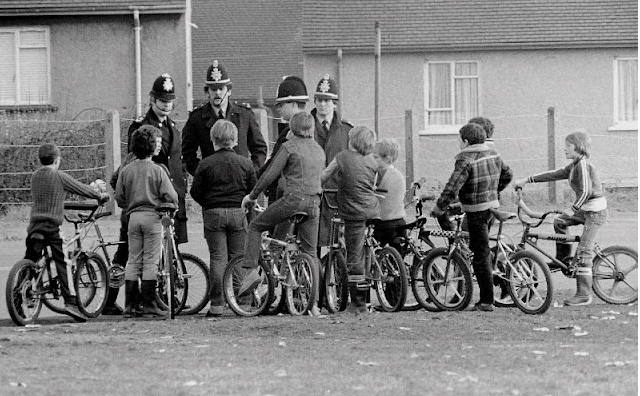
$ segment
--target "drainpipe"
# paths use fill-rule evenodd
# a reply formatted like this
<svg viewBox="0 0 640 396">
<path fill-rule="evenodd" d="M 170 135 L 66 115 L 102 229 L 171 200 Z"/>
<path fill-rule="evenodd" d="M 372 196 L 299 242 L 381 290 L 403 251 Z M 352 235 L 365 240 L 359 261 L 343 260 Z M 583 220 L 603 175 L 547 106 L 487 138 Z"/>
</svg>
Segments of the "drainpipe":
<svg viewBox="0 0 640 396">
<path fill-rule="evenodd" d="M 338 104 L 338 114 L 342 117 L 344 117 L 342 104 L 344 100 L 343 91 L 343 53 L 341 48 L 338 48 L 337 51 L 338 77 L 337 75 L 338 83 L 338 95 L 339 99 Z"/>
<path fill-rule="evenodd" d="M 142 93 L 141 60 L 141 27 L 139 15 L 139 9 L 133 9 L 134 25 L 135 51 L 136 95 L 136 118 L 139 118 L 142 114 Z"/>
<path fill-rule="evenodd" d="M 187 111 L 190 112 L 193 107 L 193 97 L 192 74 L 192 41 L 191 30 L 192 26 L 198 27 L 192 24 L 192 13 L 191 0 L 186 0 L 185 28 L 186 52 L 186 101 Z"/>
</svg>

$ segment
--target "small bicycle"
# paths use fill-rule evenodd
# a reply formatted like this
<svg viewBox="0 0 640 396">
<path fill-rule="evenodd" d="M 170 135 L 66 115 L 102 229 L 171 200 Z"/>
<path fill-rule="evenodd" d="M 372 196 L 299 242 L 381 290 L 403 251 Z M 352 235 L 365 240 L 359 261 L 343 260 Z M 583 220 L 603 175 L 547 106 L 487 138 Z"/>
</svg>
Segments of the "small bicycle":
<svg viewBox="0 0 640 396">
<path fill-rule="evenodd" d="M 344 221 L 334 214 L 331 220 L 331 224 L 329 236 L 329 251 L 322 259 L 321 271 L 322 287 L 322 291 L 321 296 L 323 297 L 322 306 L 326 308 L 330 313 L 334 313 L 345 310 L 348 306 L 349 298 L 348 280 L 346 260 L 346 247 L 344 237 Z M 328 207 L 335 212 L 338 209 L 336 205 L 332 205 L 328 195 L 337 193 L 338 189 L 324 189 L 322 199 L 325 199 Z"/>
<path fill-rule="evenodd" d="M 34 233 L 30 236 L 32 243 L 32 248 L 43 253 L 36 262 L 26 259 L 19 260 L 12 268 L 8 276 L 5 294 L 8 311 L 13 321 L 18 325 L 34 323 L 39 315 L 43 304 L 53 311 L 64 315 L 65 311 L 58 278 L 55 263 L 52 258 L 51 250 L 42 234 Z M 106 265 L 103 260 L 96 252 L 83 250 L 82 242 L 91 226 L 100 218 L 111 214 L 107 212 L 97 212 L 103 205 L 91 203 L 65 203 L 64 208 L 68 210 L 91 211 L 88 215 L 69 216 L 65 214 L 65 219 L 74 224 L 75 232 L 73 238 L 64 242 L 63 247 L 68 256 L 72 266 L 73 281 L 68 285 L 75 291 L 77 307 L 86 317 L 93 318 L 98 316 L 106 303 L 109 278 Z"/>
<path fill-rule="evenodd" d="M 604 301 L 610 304 L 629 304 L 638 300 L 638 254 L 636 250 L 626 246 L 617 245 L 601 248 L 594 243 L 593 251 L 594 255 L 593 262 L 593 280 L 592 287 L 595 294 Z M 550 266 L 553 271 L 561 271 L 567 278 L 574 278 L 577 268 L 577 257 L 569 257 L 563 262 L 557 259 L 538 245 L 538 240 L 545 240 L 569 243 L 577 243 L 581 240 L 579 235 L 558 234 L 549 234 L 531 231 L 531 229 L 539 227 L 549 215 L 563 213 L 556 210 L 544 212 L 537 212 L 530 209 L 525 203 L 522 197 L 522 189 L 516 189 L 518 212 L 518 217 L 524 228 L 518 248 L 523 250 L 529 246 L 552 262 Z M 527 215 L 530 219 L 523 218 L 523 214 Z"/>
<path fill-rule="evenodd" d="M 291 315 L 304 315 L 312 306 L 314 297 L 317 296 L 319 283 L 319 272 L 317 260 L 306 253 L 300 251 L 300 242 L 297 236 L 297 226 L 308 219 L 308 215 L 303 212 L 298 212 L 291 215 L 289 219 L 291 226 L 285 238 L 281 240 L 270 237 L 266 231 L 262 236 L 261 253 L 257 268 L 249 268 L 243 267 L 243 257 L 237 257 L 228 264 L 223 277 L 223 288 L 226 300 L 230 307 L 238 316 L 254 316 L 264 313 L 275 300 L 274 289 L 282 287 L 281 295 Z M 257 207 L 258 212 L 264 209 Z M 246 279 L 254 276 L 253 280 Z"/>
</svg>

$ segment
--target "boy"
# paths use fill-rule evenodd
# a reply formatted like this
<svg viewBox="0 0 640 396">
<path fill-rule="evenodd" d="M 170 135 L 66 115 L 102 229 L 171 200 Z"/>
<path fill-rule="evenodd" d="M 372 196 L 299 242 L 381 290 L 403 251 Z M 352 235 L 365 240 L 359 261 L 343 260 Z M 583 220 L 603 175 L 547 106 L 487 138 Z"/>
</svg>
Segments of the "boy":
<svg viewBox="0 0 640 396">
<path fill-rule="evenodd" d="M 461 127 L 459 139 L 461 152 L 456 155 L 455 168 L 432 212 L 435 217 L 442 215 L 451 201 L 458 195 L 463 209 L 466 213 L 470 237 L 470 249 L 474 253 L 473 266 L 480 290 L 480 300 L 472 310 L 493 311 L 494 296 L 493 291 L 493 278 L 491 269 L 488 227 L 491 216 L 489 209 L 499 207 L 498 192 L 504 189 L 512 179 L 512 171 L 502 160 L 498 153 L 485 145 L 486 131 L 478 124 L 471 123 Z"/>
<path fill-rule="evenodd" d="M 101 203 L 108 201 L 109 197 L 108 193 L 100 193 L 89 186 L 81 183 L 69 175 L 59 170 L 61 159 L 59 148 L 55 144 L 47 143 L 39 146 L 38 155 L 42 167 L 35 171 L 31 179 L 31 187 L 33 202 L 27 234 L 25 259 L 37 261 L 42 252 L 34 250 L 31 236 L 35 233 L 43 235 L 51 248 L 52 255 L 55 262 L 61 291 L 65 304 L 66 313 L 79 322 L 85 322 L 88 318 L 78 310 L 75 298 L 69 286 L 72 275 L 64 259 L 63 243 L 59 231 L 64 218 L 64 202 L 68 193 L 76 194 L 84 197 L 97 199 Z"/>
</svg>

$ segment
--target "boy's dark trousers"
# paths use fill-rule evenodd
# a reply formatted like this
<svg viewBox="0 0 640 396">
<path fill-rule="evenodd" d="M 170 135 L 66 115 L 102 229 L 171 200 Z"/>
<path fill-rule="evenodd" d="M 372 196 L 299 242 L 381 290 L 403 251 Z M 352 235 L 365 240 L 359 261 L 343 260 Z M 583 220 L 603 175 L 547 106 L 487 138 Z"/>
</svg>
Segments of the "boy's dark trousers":
<svg viewBox="0 0 640 396">
<path fill-rule="evenodd" d="M 117 264 L 125 268 L 128 258 L 128 217 L 123 213 L 121 216 L 121 225 L 119 235 L 119 241 L 124 243 L 119 244 L 116 252 L 113 258 L 113 264 Z M 115 308 L 115 304 L 119 293 L 119 288 L 114 288 L 110 287 L 109 290 L 107 300 L 105 306 L 108 314 L 109 308 Z M 114 314 L 121 314 L 118 312 L 114 312 Z"/>
<path fill-rule="evenodd" d="M 480 303 L 487 304 L 494 304 L 493 283 L 493 276 L 491 268 L 489 240 L 489 226 L 492 216 L 489 210 L 476 212 L 467 212 L 466 216 L 468 220 L 468 224 L 470 240 L 470 248 L 473 253 L 473 267 L 480 291 Z"/>
<path fill-rule="evenodd" d="M 58 280 L 63 298 L 66 304 L 76 304 L 75 298 L 71 294 L 68 282 L 69 278 L 63 250 L 63 242 L 59 232 L 59 226 L 51 222 L 44 222 L 40 223 L 30 224 L 27 231 L 28 235 L 26 241 L 26 252 L 24 258 L 36 262 L 42 255 L 42 251 L 35 251 L 34 244 L 30 237 L 34 233 L 39 233 L 44 237 L 51 250 L 52 257 L 56 265 L 56 271 L 58 275 Z"/>
</svg>

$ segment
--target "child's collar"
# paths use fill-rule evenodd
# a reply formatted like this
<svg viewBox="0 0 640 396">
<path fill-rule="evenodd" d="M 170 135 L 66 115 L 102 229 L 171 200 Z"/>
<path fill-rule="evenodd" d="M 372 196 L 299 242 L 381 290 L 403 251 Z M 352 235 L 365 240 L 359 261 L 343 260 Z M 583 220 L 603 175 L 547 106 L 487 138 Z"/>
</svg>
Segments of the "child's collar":
<svg viewBox="0 0 640 396">
<path fill-rule="evenodd" d="M 484 143 L 478 143 L 480 144 L 476 144 L 470 145 L 461 150 L 460 152 L 477 152 L 486 151 L 490 150 L 489 146 Z"/>
</svg>

